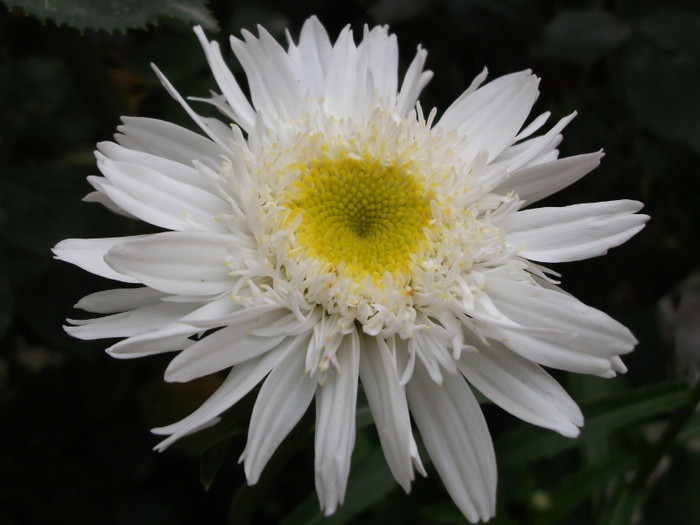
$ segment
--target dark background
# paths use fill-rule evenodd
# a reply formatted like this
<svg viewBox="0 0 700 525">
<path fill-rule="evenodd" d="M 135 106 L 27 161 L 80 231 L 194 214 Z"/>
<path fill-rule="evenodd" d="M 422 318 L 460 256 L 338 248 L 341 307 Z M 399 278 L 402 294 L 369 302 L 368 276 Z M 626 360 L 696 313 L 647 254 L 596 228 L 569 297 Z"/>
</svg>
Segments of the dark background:
<svg viewBox="0 0 700 525">
<path fill-rule="evenodd" d="M 168 357 L 115 361 L 101 352 L 110 342 L 86 343 L 69 338 L 60 328 L 78 298 L 113 284 L 51 259 L 50 248 L 63 238 L 132 235 L 149 227 L 115 216 L 99 206 L 79 201 L 90 189 L 84 177 L 97 172 L 92 154 L 96 141 L 110 139 L 122 114 L 163 118 L 191 127 L 185 114 L 160 86 L 148 65 L 154 61 L 183 95 L 206 96 L 215 85 L 188 20 L 166 0 L 145 4 L 163 9 L 131 21 L 141 2 L 110 0 L 111 11 L 81 18 L 76 7 L 90 2 L 61 2 L 46 22 L 43 2 L 18 1 L 0 3 L 0 524 L 107 524 L 282 523 L 466 523 L 451 502 L 434 471 L 417 480 L 409 497 L 391 480 L 365 409 L 359 411 L 357 444 L 346 506 L 331 520 L 321 520 L 313 489 L 313 416 L 309 413 L 276 455 L 257 488 L 247 488 L 237 459 L 244 446 L 251 395 L 216 428 L 182 441 L 161 455 L 150 450 L 157 440 L 147 429 L 179 419 L 197 406 L 220 381 L 216 376 L 185 385 L 165 385 L 161 376 Z M 580 114 L 565 131 L 561 156 L 606 149 L 602 165 L 583 180 L 543 202 L 543 206 L 628 198 L 642 200 L 651 219 L 641 234 L 601 259 L 557 265 L 565 289 L 631 327 L 641 343 L 626 360 L 630 373 L 613 381 L 555 373 L 582 406 L 588 422 L 582 437 L 571 441 L 529 426 L 485 403 L 484 408 L 497 448 L 500 478 L 496 524 L 693 523 L 699 522 L 700 420 L 691 410 L 698 397 L 685 380 L 698 377 L 697 361 L 678 372 L 689 354 L 699 355 L 700 296 L 698 235 L 700 231 L 700 15 L 694 1 L 533 1 L 477 0 L 213 1 L 183 0 L 204 12 L 209 35 L 222 41 L 259 22 L 280 39 L 287 27 L 295 38 L 306 16 L 317 14 L 334 40 L 343 25 L 351 24 L 358 39 L 364 24 L 389 24 L 399 40 L 403 73 L 420 43 L 429 51 L 427 67 L 436 73 L 421 97 L 423 108 L 443 111 L 486 65 L 492 77 L 530 67 L 541 79 L 541 95 L 532 115 L 551 110 L 552 122 L 576 109 Z M 243 84 L 243 76 L 228 50 L 229 63 Z"/>
</svg>

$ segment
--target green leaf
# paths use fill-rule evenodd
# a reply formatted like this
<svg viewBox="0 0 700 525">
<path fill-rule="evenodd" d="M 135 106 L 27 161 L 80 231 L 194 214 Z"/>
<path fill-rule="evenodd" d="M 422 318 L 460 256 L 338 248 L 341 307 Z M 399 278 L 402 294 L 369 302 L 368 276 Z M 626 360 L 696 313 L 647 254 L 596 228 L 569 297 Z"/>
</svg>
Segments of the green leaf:
<svg viewBox="0 0 700 525">
<path fill-rule="evenodd" d="M 0 339 L 2 339 L 6 333 L 10 323 L 14 309 L 14 303 L 12 294 L 10 289 L 8 275 L 8 270 L 2 259 L 0 258 Z M 0 250 L 0 257 L 4 255 Z"/>
<path fill-rule="evenodd" d="M 290 512 L 280 525 L 313 525 L 317 524 L 330 525 L 340 525 L 348 522 L 354 517 L 384 498 L 398 486 L 390 472 L 381 449 L 377 449 L 352 466 L 348 484 L 348 488 L 344 504 L 331 517 L 324 517 L 320 511 L 317 497 L 315 493 L 310 494 L 303 502 Z"/>
<path fill-rule="evenodd" d="M 206 491 L 209 490 L 220 467 L 226 454 L 228 447 L 228 440 L 222 440 L 215 443 L 204 451 L 200 456 L 200 480 Z"/>
<path fill-rule="evenodd" d="M 640 53 L 628 59 L 623 70 L 626 101 L 629 108 L 641 123 L 662 138 L 684 144 L 700 154 L 700 119 L 696 118 L 700 113 L 700 99 L 697 95 L 697 90 L 700 83 L 700 57 L 688 55 L 668 56 L 660 52 Z"/>
<path fill-rule="evenodd" d="M 565 438 L 551 431 L 530 426 L 519 428 L 503 435 L 496 443 L 499 466 L 508 468 L 521 466 L 543 458 L 549 458 L 571 448 L 577 447 L 591 440 L 600 438 L 627 426 L 653 418 L 669 412 L 683 405 L 689 400 L 690 392 L 687 386 L 676 382 L 671 382 L 642 388 L 622 394 L 610 396 L 603 400 L 593 402 L 583 406 L 583 411 L 586 416 L 586 422 L 578 438 L 574 439 Z"/>
<path fill-rule="evenodd" d="M 551 57 L 574 61 L 589 61 L 598 59 L 619 46 L 626 40 L 630 33 L 630 28 L 620 22 L 611 14 L 595 10 L 572 10 L 563 11 L 547 25 L 544 31 L 543 38 L 536 50 L 538 54 Z"/>
<path fill-rule="evenodd" d="M 626 472 L 635 466 L 637 458 L 629 457 L 618 457 L 604 463 L 592 464 L 566 477 L 548 493 L 548 499 L 553 505 L 538 517 L 537 523 L 544 525 L 558 522 L 569 515 L 579 506 L 590 497 L 593 492 L 602 488 L 612 479 Z"/>
<path fill-rule="evenodd" d="M 150 24 L 156 24 L 161 17 L 169 17 L 188 23 L 199 24 L 210 30 L 217 30 L 217 24 L 206 6 L 206 0 L 150 0 L 146 2 L 137 0 L 5 0 L 5 4 L 10 8 L 17 7 L 43 21 L 51 20 L 59 25 L 66 25 L 82 30 L 88 29 L 109 31 L 124 31 L 128 29 L 144 29 Z"/>
<path fill-rule="evenodd" d="M 640 21 L 635 27 L 646 37 L 651 39 L 662 49 L 680 54 L 689 54 L 700 57 L 700 17 L 695 11 L 673 8 L 655 10 Z"/>
</svg>

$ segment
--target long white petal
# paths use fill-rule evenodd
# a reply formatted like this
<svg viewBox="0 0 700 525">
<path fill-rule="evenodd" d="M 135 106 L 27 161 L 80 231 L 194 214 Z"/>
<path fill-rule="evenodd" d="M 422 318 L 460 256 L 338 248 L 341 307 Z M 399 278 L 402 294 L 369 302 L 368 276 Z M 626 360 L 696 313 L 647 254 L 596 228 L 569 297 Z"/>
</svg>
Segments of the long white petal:
<svg viewBox="0 0 700 525">
<path fill-rule="evenodd" d="M 538 89 L 539 79 L 528 70 L 502 77 L 478 89 L 447 110 L 436 126 L 449 130 L 455 130 L 468 139 L 469 143 L 467 147 L 460 155 L 469 163 L 481 150 L 488 151 L 489 159 L 493 159 L 512 143 L 518 131 L 522 126 L 539 94 Z"/>
<path fill-rule="evenodd" d="M 167 426 L 152 429 L 153 434 L 170 435 L 169 437 L 157 445 L 156 449 L 162 451 L 175 441 L 189 434 L 202 425 L 210 421 L 235 404 L 241 399 L 265 377 L 279 361 L 286 348 L 281 348 L 265 355 L 248 361 L 234 367 L 220 386 L 198 409 L 183 419 Z"/>
<path fill-rule="evenodd" d="M 231 288 L 233 281 L 225 264 L 228 246 L 232 239 L 231 235 L 200 232 L 166 232 L 147 236 L 133 237 L 114 244 L 105 256 L 105 260 L 114 270 L 148 286 L 167 293 L 198 296 L 217 295 Z"/>
<path fill-rule="evenodd" d="M 131 310 L 151 304 L 158 303 L 165 294 L 147 287 L 140 287 L 136 288 L 124 288 L 100 291 L 84 297 L 74 305 L 74 307 L 91 312 L 103 314 L 109 314 Z"/>
<path fill-rule="evenodd" d="M 135 283 L 139 282 L 136 278 L 117 271 L 105 262 L 104 258 L 107 252 L 120 243 L 144 238 L 149 236 L 133 236 L 127 237 L 84 239 L 67 239 L 58 243 L 52 250 L 57 259 L 73 264 L 91 273 L 114 280 L 129 283 Z"/>
<path fill-rule="evenodd" d="M 497 308 L 506 316 L 520 325 L 534 329 L 543 328 L 551 333 L 546 337 L 577 349 L 586 350 L 593 354 L 606 358 L 631 351 L 637 341 L 628 329 L 604 313 L 586 305 L 570 295 L 553 289 L 547 289 L 531 283 L 502 279 L 488 278 L 485 290 Z"/>
<path fill-rule="evenodd" d="M 643 228 L 648 216 L 635 213 L 644 206 L 637 201 L 619 200 L 607 202 L 579 204 L 560 208 L 540 208 L 521 211 L 510 216 L 504 223 L 507 244 L 515 248 L 521 248 L 519 255 L 532 260 L 542 262 L 564 262 L 584 259 L 605 254 L 609 248 L 622 244 Z"/>
<path fill-rule="evenodd" d="M 300 108 L 303 94 L 301 88 L 302 81 L 300 73 L 280 44 L 262 27 L 258 25 L 259 39 L 246 30 L 242 31 L 244 42 L 232 36 L 230 40 L 231 47 L 244 70 L 249 84 L 252 102 L 256 110 L 264 115 L 269 113 L 277 117 L 297 117 Z"/>
<path fill-rule="evenodd" d="M 256 326 L 265 324 L 275 319 L 272 313 L 260 318 L 253 326 L 239 325 L 226 327 L 212 334 L 208 335 L 179 354 L 172 360 L 165 372 L 165 380 L 171 382 L 184 382 L 216 372 L 255 357 L 271 350 L 284 343 L 285 334 L 270 337 L 251 334 L 251 330 Z"/>
<path fill-rule="evenodd" d="M 106 349 L 106 352 L 113 357 L 119 359 L 131 359 L 160 354 L 175 351 L 179 351 L 191 346 L 194 342 L 189 338 L 196 333 L 196 329 L 191 326 L 176 322 L 154 331 L 132 336 L 122 340 Z"/>
<path fill-rule="evenodd" d="M 146 152 L 188 166 L 192 166 L 194 162 L 200 162 L 212 168 L 218 168 L 221 156 L 226 153 L 226 150 L 207 138 L 175 124 L 160 120 L 141 117 L 122 117 L 123 125 L 117 128 L 120 133 L 114 135 L 117 143 L 128 149 Z"/>
<path fill-rule="evenodd" d="M 492 342 L 490 346 L 481 348 L 476 352 L 463 352 L 458 364 L 460 370 L 471 384 L 500 407 L 525 421 L 554 430 L 568 437 L 575 437 L 579 434 L 578 426 L 583 425 L 583 417 L 579 408 L 566 392 L 553 378 L 537 365 L 515 354 L 496 342 Z"/>
<path fill-rule="evenodd" d="M 598 166 L 603 155 L 601 152 L 592 153 L 574 156 L 543 163 L 513 171 L 498 187 L 497 191 L 501 193 L 516 192 L 519 198 L 530 205 L 571 185 Z"/>
<path fill-rule="evenodd" d="M 100 189 L 114 202 L 123 209 L 144 221 L 168 229 L 186 231 L 203 231 L 226 232 L 225 228 L 215 220 L 217 216 L 230 210 L 230 206 L 224 200 L 210 192 L 189 184 L 178 181 L 167 175 L 145 166 L 128 162 L 114 161 L 98 155 L 98 166 L 110 184 L 103 183 Z"/>
<path fill-rule="evenodd" d="M 572 348 L 568 341 L 550 340 L 540 336 L 524 333 L 515 329 L 510 329 L 505 326 L 494 330 L 497 339 L 514 352 L 526 359 L 547 367 L 579 373 L 589 374 L 607 377 L 612 369 L 612 358 L 593 354 L 590 348 L 584 349 Z"/>
<path fill-rule="evenodd" d="M 357 49 L 353 40 L 353 34 L 349 27 L 345 27 L 340 34 L 332 49 L 331 55 L 329 59 L 328 70 L 325 81 L 324 96 L 324 108 L 329 115 L 341 117 L 352 115 L 357 102 L 355 97 L 358 87 L 365 88 L 358 81 L 358 74 L 364 74 L 366 70 L 358 71 L 357 62 Z"/>
<path fill-rule="evenodd" d="M 184 303 L 169 303 L 161 302 L 126 312 L 118 313 L 98 318 L 81 320 L 67 320 L 76 326 L 65 326 L 66 332 L 77 338 L 85 340 L 91 340 L 104 338 L 127 337 L 160 329 L 175 321 L 195 309 L 196 305 Z"/>
<path fill-rule="evenodd" d="M 253 128 L 255 120 L 255 112 L 230 70 L 226 65 L 222 56 L 218 43 L 214 41 L 208 41 L 201 27 L 197 25 L 194 30 L 201 44 L 213 74 L 234 115 L 237 124 L 241 126 L 244 130 L 249 131 Z"/>
<path fill-rule="evenodd" d="M 187 159 L 185 163 L 176 161 L 156 154 L 129 148 L 114 142 L 101 142 L 96 145 L 98 158 L 107 158 L 113 161 L 135 164 L 154 170 L 172 179 L 190 186 L 194 186 L 205 191 L 212 192 L 216 189 L 211 179 L 193 166 L 193 158 Z M 207 140 L 198 136 L 201 140 Z"/>
<path fill-rule="evenodd" d="M 360 355 L 358 332 L 354 331 L 344 338 L 336 355 L 338 365 L 335 371 L 329 373 L 326 382 L 316 390 L 315 467 L 315 481 L 321 508 L 325 515 L 332 515 L 339 504 L 343 503 L 347 484 L 355 438 L 355 421 Z"/>
<path fill-rule="evenodd" d="M 303 25 L 300 34 L 298 48 L 288 35 L 289 45 L 288 55 L 290 59 L 301 73 L 301 79 L 306 90 L 314 97 L 322 98 L 327 68 L 332 46 L 327 32 L 316 16 L 311 16 Z"/>
<path fill-rule="evenodd" d="M 248 482 L 251 486 L 257 482 L 263 469 L 278 446 L 303 416 L 312 400 L 318 385 L 318 381 L 304 372 L 305 352 L 294 347 L 293 351 L 288 351 L 275 367 L 265 381 L 258 395 L 253 409 L 246 447 L 240 459 L 244 464 L 244 468 Z"/>
<path fill-rule="evenodd" d="M 426 448 L 448 492 L 457 506 L 470 522 L 487 521 L 495 515 L 495 504 L 497 473 L 493 446 L 483 414 L 466 381 L 461 375 L 445 374 L 442 385 L 437 385 L 431 378 L 422 364 L 416 363 L 413 375 L 407 386 L 409 405 Z"/>
<path fill-rule="evenodd" d="M 373 337 L 362 335 L 363 354 L 360 363 L 360 377 L 377 430 L 383 451 L 393 476 L 406 492 L 410 492 L 412 482 L 414 478 L 413 463 L 415 462 L 422 469 L 413 438 L 405 390 L 400 383 L 396 366 L 385 343 Z"/>
</svg>

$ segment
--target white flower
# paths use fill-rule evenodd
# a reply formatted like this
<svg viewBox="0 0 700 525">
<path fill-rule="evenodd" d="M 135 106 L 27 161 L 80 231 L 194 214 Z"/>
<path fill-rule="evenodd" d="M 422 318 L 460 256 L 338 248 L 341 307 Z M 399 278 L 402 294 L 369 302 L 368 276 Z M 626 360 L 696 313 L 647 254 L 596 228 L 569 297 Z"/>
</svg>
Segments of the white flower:
<svg viewBox="0 0 700 525">
<path fill-rule="evenodd" d="M 53 248 L 57 257 L 103 277 L 144 286 L 98 292 L 82 299 L 76 307 L 107 316 L 73 321 L 67 332 L 80 339 L 125 338 L 106 350 L 115 357 L 127 359 L 177 350 L 164 378 L 179 383 L 230 368 L 224 383 L 199 409 L 181 421 L 153 431 L 168 437 L 156 447 L 160 451 L 181 437 L 216 423 L 219 416 L 263 380 L 252 414 L 247 445 L 241 457 L 249 483 L 255 483 L 272 453 L 316 399 L 315 458 L 316 486 L 322 509 L 329 515 L 343 502 L 354 442 L 358 382 L 362 384 L 389 467 L 396 480 L 408 493 L 415 469 L 424 474 L 411 426 L 409 409 L 431 459 L 455 503 L 470 521 L 487 520 L 495 514 L 496 463 L 488 429 L 468 382 L 502 408 L 531 423 L 574 437 L 584 420 L 576 404 L 540 366 L 610 377 L 626 370 L 619 356 L 632 350 L 636 340 L 624 326 L 559 289 L 543 264 L 600 256 L 638 232 L 648 217 L 636 214 L 642 204 L 627 200 L 550 208 L 522 209 L 574 182 L 598 165 L 601 151 L 557 160 L 561 132 L 574 116 L 565 117 L 544 134 L 535 135 L 549 117 L 545 113 L 521 129 L 538 95 L 538 78 L 526 71 L 505 76 L 484 85 L 485 70 L 439 119 L 435 110 L 425 117 L 416 98 L 433 74 L 423 70 L 427 52 L 419 48 L 399 87 L 397 38 L 384 27 L 366 28 L 359 46 L 346 27 L 333 45 L 317 18 L 305 22 L 297 45 L 289 37 L 286 51 L 263 29 L 230 43 L 246 73 L 252 104 L 224 62 L 218 45 L 195 28 L 222 94 L 205 100 L 221 111 L 223 121 L 198 115 L 156 68 L 161 81 L 203 131 L 206 137 L 161 120 L 125 117 L 114 142 L 99 143 L 96 157 L 102 176 L 88 179 L 97 191 L 86 198 L 169 231 L 125 238 L 68 239 Z"/>
</svg>

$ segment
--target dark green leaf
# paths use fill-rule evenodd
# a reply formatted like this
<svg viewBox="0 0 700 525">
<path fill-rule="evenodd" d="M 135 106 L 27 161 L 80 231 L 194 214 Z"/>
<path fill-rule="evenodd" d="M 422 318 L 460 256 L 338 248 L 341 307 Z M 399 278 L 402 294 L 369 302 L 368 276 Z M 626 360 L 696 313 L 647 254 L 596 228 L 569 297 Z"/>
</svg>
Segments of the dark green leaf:
<svg viewBox="0 0 700 525">
<path fill-rule="evenodd" d="M 215 443 L 204 451 L 200 457 L 200 480 L 206 491 L 209 490 L 220 467 L 226 454 L 228 446 L 228 440 L 222 440 Z"/>
<path fill-rule="evenodd" d="M 624 427 L 664 414 L 681 406 L 689 400 L 689 390 L 687 386 L 675 382 L 641 388 L 634 391 L 609 397 L 583 406 L 583 412 L 587 417 L 585 425 L 579 437 L 575 439 L 568 439 L 550 431 L 531 426 L 519 428 L 504 435 L 496 442 L 499 465 L 509 468 L 524 465 L 539 459 L 551 457 L 570 448 L 576 447 L 590 440 L 604 436 Z"/>
<path fill-rule="evenodd" d="M 695 12 L 687 10 L 669 8 L 656 10 L 641 20 L 637 25 L 638 30 L 645 36 L 651 39 L 660 47 L 666 50 L 680 54 L 689 54 L 700 57 L 700 16 Z"/>
<path fill-rule="evenodd" d="M 592 464 L 566 477 L 547 494 L 552 504 L 539 518 L 537 522 L 543 525 L 556 523 L 567 516 L 591 496 L 593 492 L 602 488 L 612 479 L 624 473 L 635 466 L 636 459 L 631 457 L 618 457 L 601 464 Z"/>
<path fill-rule="evenodd" d="M 43 21 L 50 20 L 60 25 L 67 25 L 82 30 L 88 29 L 110 31 L 124 31 L 128 29 L 145 29 L 147 25 L 156 23 L 162 17 L 174 18 L 187 23 L 195 23 L 214 31 L 218 26 L 206 6 L 206 0 L 150 0 L 146 2 L 136 0 L 4 0 L 8 7 L 17 7 Z"/>
<path fill-rule="evenodd" d="M 331 525 L 337 525 L 344 524 L 385 497 L 398 486 L 390 473 L 381 449 L 377 449 L 353 465 L 350 474 L 345 502 L 331 517 L 324 517 L 320 511 L 317 497 L 315 493 L 311 494 L 298 506 L 289 513 L 281 525 L 312 525 L 316 524 Z"/>
<path fill-rule="evenodd" d="M 2 259 L 0 259 L 0 339 L 3 338 L 9 326 L 14 308 L 14 303 L 8 280 L 8 270 Z M 0 257 L 2 257 L 2 252 L 0 252 Z"/>
<path fill-rule="evenodd" d="M 700 121 L 697 117 L 700 113 L 700 97 L 698 97 L 698 86 L 700 86 L 700 58 L 687 55 L 669 56 L 659 53 L 637 54 L 628 60 L 623 70 L 627 105 L 641 123 L 663 138 L 686 145 L 700 153 Z"/>
<path fill-rule="evenodd" d="M 546 26 L 542 41 L 536 49 L 539 54 L 556 58 L 575 61 L 588 61 L 595 60 L 621 45 L 629 35 L 630 29 L 619 21 L 611 14 L 595 10 L 564 10 Z"/>
</svg>

